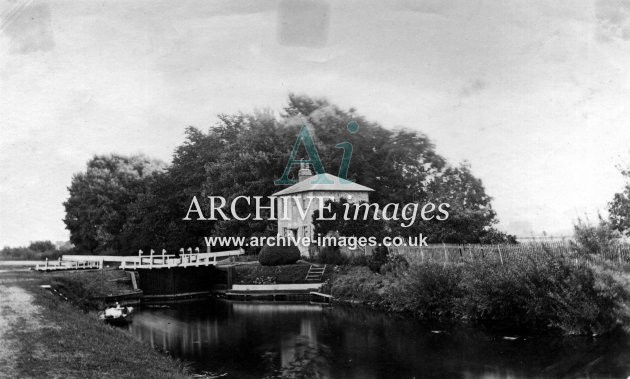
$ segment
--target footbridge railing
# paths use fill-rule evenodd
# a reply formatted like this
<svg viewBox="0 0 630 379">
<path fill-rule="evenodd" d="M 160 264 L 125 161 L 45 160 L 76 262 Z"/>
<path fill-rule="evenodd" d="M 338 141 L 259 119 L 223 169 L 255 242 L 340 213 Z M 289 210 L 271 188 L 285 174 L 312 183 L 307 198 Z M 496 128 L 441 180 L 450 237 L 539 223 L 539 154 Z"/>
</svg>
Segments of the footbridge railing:
<svg viewBox="0 0 630 379">
<path fill-rule="evenodd" d="M 134 256 L 98 256 L 99 260 L 107 262 L 116 262 L 120 263 L 120 269 L 135 269 L 185 267 L 206 266 L 215 265 L 218 263 L 217 259 L 245 254 L 243 248 L 235 250 L 216 252 L 208 252 L 204 253 L 196 252 L 183 253 L 178 255 L 172 254 L 149 254 Z M 88 261 L 97 257 L 96 256 L 80 255 L 64 255 L 61 260 L 68 261 Z"/>
</svg>

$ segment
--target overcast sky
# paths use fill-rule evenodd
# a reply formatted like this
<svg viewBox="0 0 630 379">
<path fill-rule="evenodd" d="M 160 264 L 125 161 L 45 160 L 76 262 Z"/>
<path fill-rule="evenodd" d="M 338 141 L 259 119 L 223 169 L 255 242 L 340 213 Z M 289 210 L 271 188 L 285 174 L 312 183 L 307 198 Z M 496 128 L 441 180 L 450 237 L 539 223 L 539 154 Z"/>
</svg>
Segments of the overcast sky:
<svg viewBox="0 0 630 379">
<path fill-rule="evenodd" d="M 0 246 L 25 244 L 36 239 L 66 240 L 68 236 L 62 220 L 72 174 L 81 170 L 95 153 L 143 153 L 169 162 L 174 148 L 182 142 L 187 124 L 207 130 L 217 114 L 265 108 L 280 111 L 290 92 L 327 97 L 331 102 L 357 111 L 388 128 L 403 127 L 424 131 L 451 162 L 469 161 L 475 174 L 482 179 L 505 230 L 522 235 L 530 232 L 567 233 L 578 216 L 604 210 L 613 193 L 620 191 L 624 182 L 616 166 L 630 165 L 630 0 L 574 1 L 507 1 L 461 0 L 333 2 L 319 1 L 107 1 L 101 2 L 0 0 Z"/>
</svg>

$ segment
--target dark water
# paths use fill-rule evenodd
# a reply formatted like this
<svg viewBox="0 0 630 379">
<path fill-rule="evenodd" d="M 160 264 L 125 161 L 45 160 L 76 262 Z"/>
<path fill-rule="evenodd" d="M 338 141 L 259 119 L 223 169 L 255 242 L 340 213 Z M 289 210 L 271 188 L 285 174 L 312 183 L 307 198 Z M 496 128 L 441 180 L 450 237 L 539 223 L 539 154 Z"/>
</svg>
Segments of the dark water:
<svg viewBox="0 0 630 379">
<path fill-rule="evenodd" d="M 259 378 L 267 376 L 351 378 L 518 378 L 540 377 L 625 378 L 630 374 L 630 337 L 621 333 L 603 338 L 522 338 L 512 340 L 477 330 L 461 329 L 438 332 L 412 321 L 358 308 L 341 306 L 327 307 L 305 304 L 236 302 L 213 300 L 175 305 L 168 309 L 144 309 L 135 314 L 130 330 L 135 336 L 192 364 L 195 370 L 229 374 L 229 378 Z"/>
</svg>

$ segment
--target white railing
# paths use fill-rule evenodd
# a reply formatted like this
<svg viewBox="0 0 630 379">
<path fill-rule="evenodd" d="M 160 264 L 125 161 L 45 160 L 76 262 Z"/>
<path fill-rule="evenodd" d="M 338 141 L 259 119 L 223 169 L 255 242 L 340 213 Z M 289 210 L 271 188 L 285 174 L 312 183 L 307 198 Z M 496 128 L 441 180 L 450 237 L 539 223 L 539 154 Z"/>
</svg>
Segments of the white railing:
<svg viewBox="0 0 630 379">
<path fill-rule="evenodd" d="M 244 250 L 241 248 L 236 250 L 217 252 L 195 253 L 190 248 L 189 253 L 183 253 L 178 256 L 171 254 L 150 254 L 134 256 L 108 256 L 86 255 L 63 255 L 59 260 L 47 261 L 39 263 L 35 266 L 35 270 L 44 271 L 73 270 L 82 269 L 102 269 L 104 262 L 119 262 L 121 269 L 160 268 L 206 266 L 217 264 L 217 258 L 235 256 L 244 254 Z"/>
<path fill-rule="evenodd" d="M 62 259 L 50 261 L 47 259 L 44 263 L 39 263 L 35 266 L 35 270 L 42 271 L 52 271 L 69 270 L 92 269 L 103 269 L 103 259 L 98 256 L 83 256 L 82 259 L 71 260 L 62 258 Z"/>
<path fill-rule="evenodd" d="M 211 253 L 196 253 L 180 254 L 179 258 L 174 255 L 145 255 L 120 257 L 115 261 L 120 262 L 120 269 L 127 269 L 152 268 L 192 267 L 217 265 L 217 258 L 241 255 L 245 253 L 242 248 L 237 250 L 226 251 Z"/>
</svg>

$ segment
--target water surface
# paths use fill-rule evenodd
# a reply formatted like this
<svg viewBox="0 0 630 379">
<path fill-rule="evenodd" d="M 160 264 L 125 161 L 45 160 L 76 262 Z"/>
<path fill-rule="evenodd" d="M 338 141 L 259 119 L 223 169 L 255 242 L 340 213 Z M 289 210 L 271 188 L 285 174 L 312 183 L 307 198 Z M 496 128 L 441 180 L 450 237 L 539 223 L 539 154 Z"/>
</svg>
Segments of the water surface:
<svg viewBox="0 0 630 379">
<path fill-rule="evenodd" d="M 519 337 L 515 340 L 475 329 L 433 330 L 412 320 L 354 307 L 279 303 L 233 302 L 212 300 L 177 304 L 169 308 L 139 310 L 129 328 L 135 336 L 188 362 L 198 371 L 229 374 L 229 378 L 258 378 L 269 376 L 300 374 L 292 377 L 369 378 L 514 378 L 547 377 L 623 378 L 630 376 L 630 338 L 621 332 L 602 338 Z"/>
</svg>

